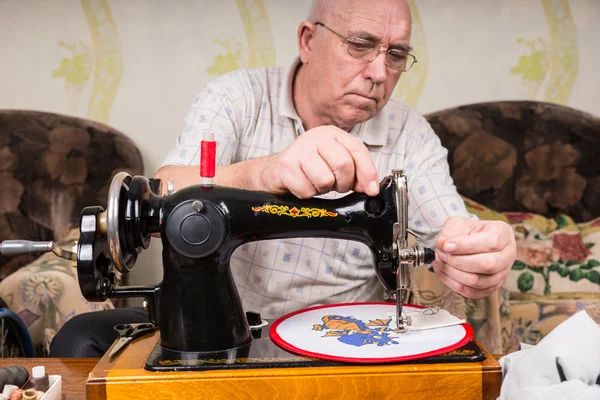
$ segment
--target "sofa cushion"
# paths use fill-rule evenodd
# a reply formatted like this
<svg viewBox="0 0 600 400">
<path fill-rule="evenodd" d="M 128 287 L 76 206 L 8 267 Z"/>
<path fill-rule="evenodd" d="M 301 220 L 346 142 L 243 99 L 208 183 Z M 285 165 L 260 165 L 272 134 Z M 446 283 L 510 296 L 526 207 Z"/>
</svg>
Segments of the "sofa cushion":
<svg viewBox="0 0 600 400">
<path fill-rule="evenodd" d="M 70 318 L 83 313 L 114 308 L 110 299 L 102 303 L 89 302 L 82 296 L 77 277 L 77 272 L 70 261 L 57 257 L 51 253 L 46 253 L 28 265 L 21 268 L 4 279 L 0 283 L 0 295 L 12 311 L 19 315 L 27 328 L 38 356 L 48 356 L 50 343 L 58 331 Z"/>
<path fill-rule="evenodd" d="M 482 219 L 505 221 L 513 227 L 517 244 L 517 258 L 507 279 L 504 286 L 510 292 L 510 298 L 523 300 L 537 296 L 557 296 L 576 298 L 600 297 L 600 217 L 585 223 L 576 223 L 569 217 L 563 214 L 548 218 L 538 214 L 523 212 L 498 212 L 467 198 L 463 198 L 468 210 Z"/>
<path fill-rule="evenodd" d="M 525 343 L 535 345 L 558 325 L 581 310 L 585 310 L 594 321 L 600 324 L 600 298 L 590 299 L 549 299 L 547 295 L 543 298 L 524 300 L 509 300 L 506 305 L 509 310 L 509 318 L 502 318 L 502 332 L 503 352 L 507 354 L 519 350 L 521 343 Z"/>
</svg>

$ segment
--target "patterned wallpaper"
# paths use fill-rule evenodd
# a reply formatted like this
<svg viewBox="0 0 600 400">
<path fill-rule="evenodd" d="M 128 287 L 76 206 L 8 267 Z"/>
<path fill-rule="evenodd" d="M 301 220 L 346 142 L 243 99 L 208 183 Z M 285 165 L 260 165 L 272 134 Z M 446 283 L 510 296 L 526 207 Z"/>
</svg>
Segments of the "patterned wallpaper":
<svg viewBox="0 0 600 400">
<path fill-rule="evenodd" d="M 0 108 L 36 109 L 81 116 L 107 123 L 128 134 L 139 146 L 144 157 L 147 175 L 153 174 L 183 127 L 183 117 L 197 90 L 212 77 L 243 67 L 284 66 L 296 55 L 296 28 L 305 15 L 311 1 L 247 0 L 190 0 L 153 1 L 131 0 L 5 0 L 0 2 Z M 408 0 L 413 13 L 413 46 L 419 63 L 401 79 L 393 95 L 425 113 L 461 104 L 504 99 L 533 99 L 559 103 L 600 115 L 598 66 L 600 62 L 600 47 L 597 42 L 600 32 L 600 1 L 592 0 L 480 0 Z"/>
<path fill-rule="evenodd" d="M 65 96 L 71 101 L 56 111 L 69 112 L 75 111 L 73 105 L 87 104 L 85 115 L 80 111 L 75 113 L 92 119 L 108 123 L 117 96 L 127 57 L 121 44 L 123 36 L 129 36 L 127 20 L 118 26 L 110 6 L 118 12 L 126 8 L 135 10 L 136 6 L 153 7 L 139 2 L 118 3 L 105 0 L 70 1 L 71 8 L 54 13 L 65 22 L 76 14 L 87 27 L 87 32 L 70 31 L 68 37 L 57 39 L 54 49 L 60 61 L 47 77 L 63 80 Z M 509 28 L 503 35 L 519 53 L 518 57 L 507 58 L 505 67 L 506 79 L 511 75 L 519 78 L 525 97 L 564 104 L 568 104 L 579 72 L 580 53 L 577 25 L 568 0 L 538 0 L 537 15 L 543 13 L 545 23 L 530 26 L 526 35 L 511 35 Z M 276 4 L 267 0 L 231 0 L 230 8 L 237 12 L 220 14 L 224 24 L 230 23 L 243 27 L 237 34 L 210 34 L 210 47 L 196 49 L 200 58 L 212 60 L 204 69 L 204 81 L 238 68 L 283 65 L 277 58 L 276 31 L 270 21 L 269 10 Z M 443 28 L 428 27 L 427 14 L 423 14 L 423 1 L 409 0 L 414 22 L 412 43 L 419 61 L 416 67 L 401 79 L 393 96 L 419 108 L 428 108 L 420 102 L 427 85 L 429 65 L 432 59 L 429 54 L 428 41 L 443 33 Z M 23 4 L 8 1 L 0 6 L 8 11 L 5 15 L 7 26 L 17 23 L 6 18 L 15 9 L 25 8 Z M 501 5 L 491 1 L 483 1 L 491 18 L 497 9 L 511 8 L 512 3 Z M 600 17 L 600 6 L 587 1 L 588 11 Z M 11 98 L 0 94 L 0 106 L 11 107 Z M 156 51 L 162 50 L 149 40 L 141 45 Z M 475 6 L 464 1 L 457 1 L 458 8 L 462 7 L 466 10 Z M 172 3 L 184 9 L 190 2 L 181 0 Z M 35 41 L 30 41 L 31 46 L 19 50 L 35 52 Z M 177 60 L 166 57 L 160 61 L 168 64 Z M 156 77 L 169 85 L 169 76 Z M 426 12 L 438 7 L 442 2 L 434 2 L 436 7 L 426 7 Z M 297 23 L 305 15 L 301 13 L 294 15 Z M 287 25 L 292 33 L 298 24 Z M 497 32 L 481 32 L 483 36 Z M 304 0 L 304 9 L 311 1 Z M 205 6 L 210 7 L 210 2 L 204 0 Z M 468 81 L 463 84 L 468 92 Z M 23 107 L 27 107 L 26 101 L 21 101 Z M 285 43 L 291 48 L 295 43 Z M 49 3 L 60 4 L 56 0 Z M 27 0 L 20 3 L 33 3 Z M 181 39 L 173 36 L 174 41 Z M 202 18 L 202 12 L 196 16 Z M 591 36 L 589 31 L 583 34 Z"/>
</svg>

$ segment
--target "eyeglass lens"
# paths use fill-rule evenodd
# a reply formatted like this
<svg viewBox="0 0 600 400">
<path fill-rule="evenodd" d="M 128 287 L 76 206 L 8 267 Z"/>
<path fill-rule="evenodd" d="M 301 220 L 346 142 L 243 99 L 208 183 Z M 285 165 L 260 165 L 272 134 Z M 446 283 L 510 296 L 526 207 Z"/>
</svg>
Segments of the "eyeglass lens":
<svg viewBox="0 0 600 400">
<path fill-rule="evenodd" d="M 348 40 L 349 47 L 348 51 L 351 56 L 363 60 L 371 61 L 380 53 L 380 48 L 377 44 L 364 40 L 356 39 Z M 398 50 L 386 51 L 386 65 L 394 70 L 407 71 L 412 66 L 414 58 L 411 54 Z"/>
</svg>

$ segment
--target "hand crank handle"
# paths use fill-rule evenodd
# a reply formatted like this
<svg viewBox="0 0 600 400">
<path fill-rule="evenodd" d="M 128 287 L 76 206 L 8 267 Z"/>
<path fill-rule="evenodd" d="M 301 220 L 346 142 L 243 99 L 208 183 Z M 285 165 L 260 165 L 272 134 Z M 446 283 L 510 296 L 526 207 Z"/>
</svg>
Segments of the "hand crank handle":
<svg viewBox="0 0 600 400">
<path fill-rule="evenodd" d="M 0 253 L 3 255 L 11 255 L 26 254 L 42 252 L 52 252 L 59 257 L 76 262 L 77 260 L 77 254 L 75 253 L 61 248 L 51 241 L 43 242 L 39 242 L 24 240 L 6 240 L 0 243 Z"/>
</svg>

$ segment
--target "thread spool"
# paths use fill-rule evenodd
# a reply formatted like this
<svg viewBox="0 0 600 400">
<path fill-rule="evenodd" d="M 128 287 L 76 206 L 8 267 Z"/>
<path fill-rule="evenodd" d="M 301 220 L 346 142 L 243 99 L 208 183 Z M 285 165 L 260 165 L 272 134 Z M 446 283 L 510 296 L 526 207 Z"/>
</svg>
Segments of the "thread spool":
<svg viewBox="0 0 600 400">
<path fill-rule="evenodd" d="M 29 388 L 45 392 L 49 389 L 49 378 L 45 371 L 45 366 L 37 366 L 32 368 L 32 372 L 28 387 Z"/>
<path fill-rule="evenodd" d="M 18 387 L 22 387 L 29 379 L 29 374 L 28 370 L 24 367 L 20 366 L 12 366 L 5 368 L 0 368 L 0 387 L 4 387 L 6 385 L 14 385 Z"/>
<path fill-rule="evenodd" d="M 201 185 L 206 186 L 213 186 L 213 177 L 215 176 L 216 162 L 216 143 L 214 139 L 214 132 L 208 131 L 203 133 L 203 140 L 201 141 L 200 162 L 200 169 Z"/>
<path fill-rule="evenodd" d="M 36 390 L 32 389 L 28 389 L 24 391 L 22 396 L 22 400 L 35 400 L 37 399 L 37 395 Z"/>
</svg>

